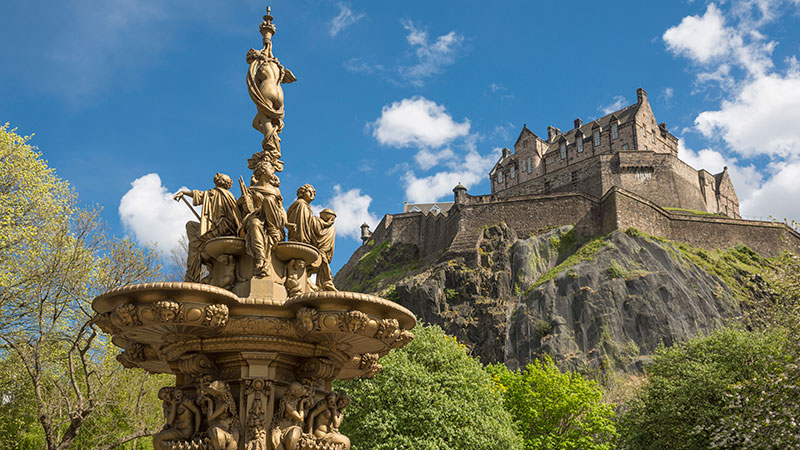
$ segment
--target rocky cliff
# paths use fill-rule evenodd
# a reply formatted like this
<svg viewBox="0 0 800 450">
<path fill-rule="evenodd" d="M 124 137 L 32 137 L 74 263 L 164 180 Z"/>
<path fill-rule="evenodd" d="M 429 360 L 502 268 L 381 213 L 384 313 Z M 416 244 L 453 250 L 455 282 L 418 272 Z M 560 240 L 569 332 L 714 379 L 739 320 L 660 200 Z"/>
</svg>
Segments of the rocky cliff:
<svg viewBox="0 0 800 450">
<path fill-rule="evenodd" d="M 767 262 L 742 245 L 723 252 L 709 252 L 640 233 L 634 229 L 593 238 L 580 236 L 569 226 L 553 229 L 528 237 L 519 237 L 507 226 L 502 224 L 484 228 L 477 248 L 479 264 L 469 268 L 462 260 L 419 261 L 417 249 L 411 245 L 386 243 L 362 247 L 358 263 L 344 267 L 337 276 L 336 283 L 340 288 L 381 294 L 412 310 L 422 321 L 437 324 L 469 346 L 484 363 L 502 361 L 513 367 L 522 366 L 543 354 L 548 354 L 562 366 L 589 372 L 613 369 L 635 372 L 660 343 L 667 345 L 710 330 L 740 315 L 747 297 L 754 295 L 758 272 Z"/>
</svg>

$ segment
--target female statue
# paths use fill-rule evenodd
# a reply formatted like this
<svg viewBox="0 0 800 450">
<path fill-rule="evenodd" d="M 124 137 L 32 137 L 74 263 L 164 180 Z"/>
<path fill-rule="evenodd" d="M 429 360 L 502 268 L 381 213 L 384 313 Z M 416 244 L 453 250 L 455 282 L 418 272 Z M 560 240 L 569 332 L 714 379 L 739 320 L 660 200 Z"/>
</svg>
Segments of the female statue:
<svg viewBox="0 0 800 450">
<path fill-rule="evenodd" d="M 200 412 L 191 399 L 184 397 L 183 390 L 166 387 L 159 390 L 158 398 L 163 400 L 166 423 L 163 430 L 153 436 L 153 444 L 155 449 L 161 449 L 164 442 L 171 441 L 191 440 L 192 436 L 199 431 L 201 419 Z"/>
<path fill-rule="evenodd" d="M 303 433 L 303 425 L 307 408 L 306 389 L 299 383 L 293 381 L 288 387 L 284 396 L 280 401 L 271 434 L 272 448 L 275 450 L 296 450 L 301 437 Z"/>
<path fill-rule="evenodd" d="M 207 433 L 209 450 L 237 450 L 239 435 L 239 420 L 236 411 L 236 406 L 227 383 L 220 381 L 215 381 L 202 388 L 201 392 L 205 401 L 206 416 L 209 427 Z"/>
</svg>

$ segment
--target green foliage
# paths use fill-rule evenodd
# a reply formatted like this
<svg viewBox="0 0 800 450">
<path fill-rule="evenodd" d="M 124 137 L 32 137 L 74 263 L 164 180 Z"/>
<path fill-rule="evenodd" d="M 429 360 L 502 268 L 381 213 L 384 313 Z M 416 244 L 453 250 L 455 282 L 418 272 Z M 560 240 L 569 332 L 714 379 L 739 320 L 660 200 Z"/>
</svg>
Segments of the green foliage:
<svg viewBox="0 0 800 450">
<path fill-rule="evenodd" d="M 584 239 L 572 228 L 569 230 L 555 235 L 550 238 L 550 243 L 553 248 L 557 250 L 559 255 L 564 255 L 573 250 L 573 247 L 578 244 Z"/>
<path fill-rule="evenodd" d="M 800 258 L 797 254 L 786 253 L 772 261 L 774 270 L 765 274 L 769 295 L 751 300 L 747 323 L 753 328 L 765 330 L 786 330 L 787 337 L 783 351 L 789 362 L 764 373 L 758 373 L 748 379 L 731 385 L 725 395 L 722 416 L 718 422 L 705 428 L 711 435 L 711 448 L 736 448 L 751 449 L 774 448 L 800 448 L 800 436 L 797 425 L 797 419 L 800 415 L 800 309 Z"/>
<path fill-rule="evenodd" d="M 607 275 L 611 278 L 625 278 L 627 272 L 624 267 L 621 266 L 617 261 L 612 259 L 608 266 L 606 270 Z"/>
<path fill-rule="evenodd" d="M 510 371 L 502 364 L 495 364 L 486 369 L 493 374 L 497 390 L 502 392 L 506 409 L 510 411 L 524 440 L 525 450 L 556 449 L 608 450 L 612 448 L 612 442 L 616 435 L 613 419 L 613 405 L 601 403 L 602 392 L 596 382 L 584 379 L 580 374 L 568 372 L 562 373 L 548 356 L 543 360 L 537 360 L 523 371 Z"/>
<path fill-rule="evenodd" d="M 749 332 L 732 328 L 728 328 L 667 348 L 662 347 L 657 350 L 653 364 L 648 367 L 649 381 L 630 405 L 630 410 L 622 419 L 620 428 L 625 446 L 633 450 L 658 448 L 671 449 L 708 449 L 712 441 L 712 430 L 725 415 L 725 399 L 730 387 L 735 386 L 760 374 L 774 373 L 787 363 L 787 358 L 783 351 L 787 337 L 780 333 Z"/>
<path fill-rule="evenodd" d="M 492 379 L 476 360 L 468 355 L 466 347 L 447 335 L 438 326 L 417 326 L 413 331 L 416 338 L 404 348 L 393 350 L 380 361 L 384 369 L 371 379 L 358 379 L 347 382 L 337 382 L 337 388 L 347 391 L 355 401 L 347 410 L 342 430 L 353 441 L 353 450 L 511 450 L 520 448 L 520 441 L 508 412 L 504 410 L 500 395 L 492 389 Z"/>
<path fill-rule="evenodd" d="M 599 251 L 606 246 L 611 244 L 608 242 L 606 237 L 599 237 L 588 241 L 578 248 L 575 252 L 558 265 L 541 276 L 524 294 L 530 293 L 533 289 L 546 282 L 556 278 L 561 273 L 582 261 L 592 260 Z"/>
<path fill-rule="evenodd" d="M 707 216 L 718 216 L 727 217 L 722 214 L 711 213 L 706 211 L 702 211 L 682 208 L 668 207 L 662 208 L 672 213 L 688 215 Z"/>
<path fill-rule="evenodd" d="M 91 299 L 100 292 L 129 283 L 154 280 L 159 274 L 160 267 L 155 253 L 137 247 L 130 241 L 108 236 L 98 210 L 78 208 L 76 195 L 65 181 L 59 179 L 36 151 L 27 144 L 28 139 L 8 130 L 8 125 L 0 127 L 0 283 L 0 395 L 4 411 L 0 420 L 0 448 L 112 448 L 123 441 L 152 432 L 155 428 L 154 414 L 133 415 L 133 412 L 158 411 L 158 403 L 149 393 L 153 383 L 160 384 L 164 378 L 152 377 L 142 372 L 126 371 L 113 359 L 117 351 L 91 324 Z"/>
<path fill-rule="evenodd" d="M 448 301 L 452 301 L 456 299 L 457 299 L 459 294 L 457 290 L 449 288 L 445 288 L 445 295 Z"/>
<path fill-rule="evenodd" d="M 388 241 L 384 241 L 379 245 L 375 246 L 368 252 L 361 257 L 355 266 L 349 280 L 349 284 L 341 287 L 357 292 L 377 292 L 382 289 L 386 289 L 388 284 L 401 278 L 416 269 L 418 264 L 418 250 L 416 246 L 402 243 L 393 244 Z"/>
</svg>

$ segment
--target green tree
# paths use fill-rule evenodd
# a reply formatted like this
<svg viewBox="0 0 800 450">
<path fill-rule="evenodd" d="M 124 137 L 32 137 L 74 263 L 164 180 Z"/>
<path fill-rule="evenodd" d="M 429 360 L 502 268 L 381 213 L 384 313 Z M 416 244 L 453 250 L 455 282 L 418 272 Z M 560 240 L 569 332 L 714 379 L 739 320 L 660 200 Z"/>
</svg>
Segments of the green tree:
<svg viewBox="0 0 800 450">
<path fill-rule="evenodd" d="M 354 450 L 511 450 L 520 448 L 520 438 L 515 432 L 510 415 L 503 409 L 501 397 L 493 388 L 492 379 L 477 360 L 468 355 L 466 348 L 452 337 L 447 336 L 438 326 L 418 326 L 414 328 L 415 339 L 404 348 L 393 350 L 380 361 L 384 369 L 371 379 L 359 379 L 337 383 L 337 388 L 345 390 L 355 401 L 346 411 L 342 431 L 351 438 Z"/>
<path fill-rule="evenodd" d="M 548 356 L 527 366 L 524 370 L 512 371 L 502 364 L 491 365 L 487 369 L 492 375 L 497 388 L 503 395 L 505 408 L 510 411 L 519 431 L 524 438 L 524 449 L 573 449 L 604 450 L 612 448 L 612 442 L 617 434 L 613 420 L 613 405 L 601 403 L 602 391 L 596 382 L 584 379 L 579 373 L 561 372 Z"/>
<path fill-rule="evenodd" d="M 752 449 L 773 448 L 800 448 L 800 430 L 798 424 L 800 413 L 800 258 L 797 254 L 786 253 L 771 262 L 775 270 L 764 275 L 768 295 L 754 298 L 749 310 L 748 323 L 753 328 L 764 330 L 783 330 L 787 335 L 784 350 L 788 362 L 784 365 L 775 365 L 774 370 L 763 373 L 755 373 L 751 378 L 731 385 L 725 394 L 721 419 L 707 428 L 711 435 L 711 447 Z"/>
<path fill-rule="evenodd" d="M 754 332 L 731 328 L 714 331 L 708 336 L 695 338 L 668 348 L 659 348 L 652 364 L 648 368 L 649 380 L 630 405 L 630 410 L 622 419 L 620 426 L 625 446 L 631 449 L 667 448 L 672 449 L 711 449 L 715 427 L 726 414 L 725 403 L 731 388 L 759 376 L 772 373 L 779 373 L 791 359 L 784 351 L 786 344 L 786 334 L 779 332 Z"/>
<path fill-rule="evenodd" d="M 114 350 L 106 338 L 100 335 L 91 322 L 91 299 L 100 292 L 129 283 L 156 279 L 160 268 L 152 251 L 139 249 L 130 241 L 109 236 L 96 208 L 79 208 L 76 195 L 66 182 L 60 179 L 28 142 L 29 138 L 20 136 L 5 125 L 0 128 L 0 363 L 4 369 L 0 375 L 4 413 L 0 425 L 0 447 L 64 449 L 79 446 L 83 448 L 110 448 L 152 432 L 156 424 L 128 414 L 126 402 L 141 406 L 142 411 L 159 409 L 153 397 L 143 390 L 145 384 L 156 381 L 143 372 L 125 371 L 113 359 Z M 101 430 L 102 418 L 114 419 Z"/>
</svg>

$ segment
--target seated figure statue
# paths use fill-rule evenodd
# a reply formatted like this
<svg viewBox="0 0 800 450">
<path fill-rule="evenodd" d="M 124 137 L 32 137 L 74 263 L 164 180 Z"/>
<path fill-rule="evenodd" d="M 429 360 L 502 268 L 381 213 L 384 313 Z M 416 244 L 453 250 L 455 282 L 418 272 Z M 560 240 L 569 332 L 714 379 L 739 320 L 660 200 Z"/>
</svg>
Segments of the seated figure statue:
<svg viewBox="0 0 800 450">
<path fill-rule="evenodd" d="M 310 412 L 306 420 L 306 432 L 313 435 L 315 439 L 319 441 L 337 445 L 344 450 L 350 450 L 351 443 L 348 437 L 340 433 L 338 429 L 341 424 L 343 416 L 343 410 L 349 403 L 349 397 L 340 396 L 333 392 L 331 392 L 323 399 L 318 402 Z"/>
<path fill-rule="evenodd" d="M 307 403 L 310 399 L 306 397 L 307 392 L 305 387 L 299 383 L 293 382 L 287 387 L 287 391 L 281 399 L 279 405 L 273 424 L 271 431 L 271 442 L 273 450 L 298 450 L 298 446 L 303 432 L 303 426 L 305 417 L 307 410 Z"/>
<path fill-rule="evenodd" d="M 163 401 L 166 423 L 164 428 L 153 436 L 153 443 L 154 449 L 162 450 L 162 443 L 170 441 L 182 441 L 191 440 L 192 437 L 199 432 L 201 420 L 200 412 L 192 400 L 184 396 L 182 390 L 166 387 L 159 390 L 158 397 Z"/>
<path fill-rule="evenodd" d="M 186 227 L 187 235 L 189 240 L 185 281 L 190 282 L 200 282 L 203 262 L 201 256 L 201 249 L 209 239 L 224 236 L 235 236 L 240 225 L 239 213 L 236 207 L 236 199 L 229 190 L 233 184 L 230 177 L 221 173 L 216 173 L 213 179 L 215 187 L 209 191 L 191 190 L 179 191 L 173 198 L 178 201 L 184 196 L 190 196 L 194 205 L 202 205 L 200 222 L 194 221 L 187 222 Z"/>
<path fill-rule="evenodd" d="M 316 192 L 313 186 L 308 183 L 297 189 L 297 198 L 290 206 L 287 212 L 288 221 L 295 225 L 289 232 L 289 240 L 306 243 L 315 247 L 320 251 L 322 261 L 317 273 L 317 285 L 320 289 L 332 291 L 336 290 L 332 280 L 330 264 L 333 255 L 335 238 L 335 227 L 333 226 L 336 216 L 333 210 L 324 208 L 319 217 L 314 216 L 310 204 L 314 200 Z"/>
<path fill-rule="evenodd" d="M 280 183 L 279 179 L 275 174 L 275 167 L 271 161 L 264 159 L 256 164 L 251 181 L 251 185 L 243 190 L 243 195 L 237 202 L 244 215 L 241 226 L 244 233 L 247 252 L 254 260 L 254 275 L 261 277 L 267 276 L 270 272 L 270 259 L 272 246 L 285 239 L 284 229 L 287 225 L 286 212 L 283 207 L 283 200 L 279 189 Z"/>
</svg>

